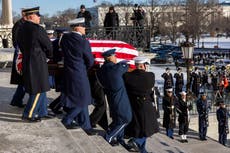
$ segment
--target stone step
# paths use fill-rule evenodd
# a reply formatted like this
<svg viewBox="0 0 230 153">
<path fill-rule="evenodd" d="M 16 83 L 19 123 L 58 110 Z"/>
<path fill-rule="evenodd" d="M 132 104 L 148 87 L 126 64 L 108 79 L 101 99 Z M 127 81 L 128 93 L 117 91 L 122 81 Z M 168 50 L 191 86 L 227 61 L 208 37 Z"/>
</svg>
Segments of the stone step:
<svg viewBox="0 0 230 153">
<path fill-rule="evenodd" d="M 121 145 L 117 146 L 112 146 L 106 141 L 105 140 L 103 137 L 105 134 L 105 132 L 101 127 L 97 126 L 96 130 L 100 132 L 97 132 L 100 134 L 98 135 L 90 136 L 90 139 L 94 142 L 95 142 L 97 146 L 99 146 L 104 153 L 128 153 L 128 151 L 123 147 Z"/>
<path fill-rule="evenodd" d="M 68 130 L 69 133 L 71 133 L 72 137 L 75 141 L 77 143 L 81 146 L 82 149 L 83 147 L 84 153 L 105 153 L 99 148 L 101 147 L 97 146 L 95 142 L 91 140 L 89 136 L 81 129 L 76 129 L 72 130 Z"/>
</svg>

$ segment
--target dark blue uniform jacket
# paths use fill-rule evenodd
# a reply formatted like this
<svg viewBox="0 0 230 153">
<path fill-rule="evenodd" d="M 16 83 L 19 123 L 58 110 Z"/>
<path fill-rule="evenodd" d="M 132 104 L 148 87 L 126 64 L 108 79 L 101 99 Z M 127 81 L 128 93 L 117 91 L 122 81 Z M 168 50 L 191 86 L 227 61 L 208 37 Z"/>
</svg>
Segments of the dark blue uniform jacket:
<svg viewBox="0 0 230 153">
<path fill-rule="evenodd" d="M 114 123 L 121 124 L 128 123 L 131 121 L 132 117 L 131 107 L 130 104 L 125 87 L 122 75 L 128 70 L 128 66 L 126 63 L 122 63 L 122 62 L 116 64 L 111 62 L 105 62 L 104 64 L 98 72 L 98 77 L 103 87 L 104 87 L 105 93 L 107 96 L 108 101 L 110 109 L 110 114 L 112 118 Z"/>
<path fill-rule="evenodd" d="M 64 102 L 66 107 L 72 108 L 75 107 L 83 107 L 91 103 L 91 95 L 89 82 L 87 74 L 87 70 L 93 65 L 94 61 L 93 55 L 92 54 L 90 45 L 88 40 L 84 39 L 81 35 L 75 32 L 70 32 L 72 33 L 64 34 L 61 41 L 61 45 L 64 56 L 64 90 L 65 100 Z"/>
</svg>

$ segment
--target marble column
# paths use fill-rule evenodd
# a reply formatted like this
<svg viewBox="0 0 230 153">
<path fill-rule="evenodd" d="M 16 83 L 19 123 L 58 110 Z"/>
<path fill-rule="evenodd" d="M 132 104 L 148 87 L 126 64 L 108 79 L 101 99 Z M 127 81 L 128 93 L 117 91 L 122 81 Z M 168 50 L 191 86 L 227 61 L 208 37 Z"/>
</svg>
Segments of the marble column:
<svg viewBox="0 0 230 153">
<path fill-rule="evenodd" d="M 2 25 L 9 27 L 12 27 L 13 25 L 12 9 L 12 0 L 2 0 Z"/>
</svg>

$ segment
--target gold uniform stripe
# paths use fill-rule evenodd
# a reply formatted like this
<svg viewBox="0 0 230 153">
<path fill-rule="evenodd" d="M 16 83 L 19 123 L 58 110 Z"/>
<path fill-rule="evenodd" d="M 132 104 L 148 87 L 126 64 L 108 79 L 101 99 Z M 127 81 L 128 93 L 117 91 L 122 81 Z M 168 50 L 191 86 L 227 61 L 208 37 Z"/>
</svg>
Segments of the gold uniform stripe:
<svg viewBox="0 0 230 153">
<path fill-rule="evenodd" d="M 38 100 L 40 95 L 40 93 L 38 93 L 35 98 L 33 105 L 29 113 L 29 118 L 32 118 L 32 115 Z"/>
</svg>

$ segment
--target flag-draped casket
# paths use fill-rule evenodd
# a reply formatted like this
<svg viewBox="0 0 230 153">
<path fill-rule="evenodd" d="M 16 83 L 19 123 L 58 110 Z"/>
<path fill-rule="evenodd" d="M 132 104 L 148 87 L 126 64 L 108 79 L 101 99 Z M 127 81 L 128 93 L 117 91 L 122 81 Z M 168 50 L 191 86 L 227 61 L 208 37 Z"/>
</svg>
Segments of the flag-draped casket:
<svg viewBox="0 0 230 153">
<path fill-rule="evenodd" d="M 103 52 L 113 48 L 117 49 L 116 50 L 116 52 L 115 52 L 118 62 L 124 60 L 128 60 L 131 68 L 135 67 L 134 66 L 134 62 L 133 58 L 137 56 L 138 56 L 138 51 L 131 45 L 122 41 L 114 40 L 89 40 L 91 47 L 93 55 L 94 55 L 95 61 L 96 64 L 105 62 L 102 56 L 102 54 Z"/>
</svg>

